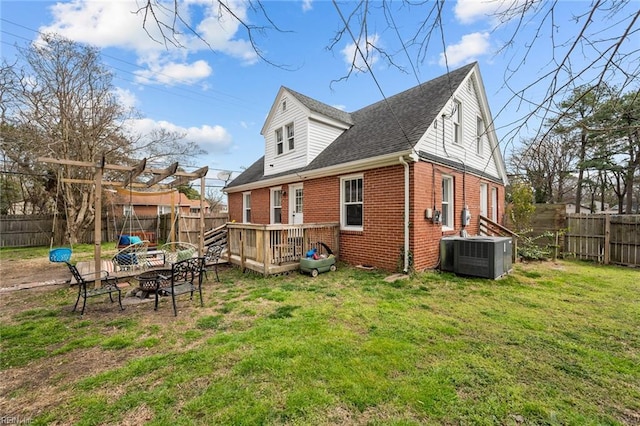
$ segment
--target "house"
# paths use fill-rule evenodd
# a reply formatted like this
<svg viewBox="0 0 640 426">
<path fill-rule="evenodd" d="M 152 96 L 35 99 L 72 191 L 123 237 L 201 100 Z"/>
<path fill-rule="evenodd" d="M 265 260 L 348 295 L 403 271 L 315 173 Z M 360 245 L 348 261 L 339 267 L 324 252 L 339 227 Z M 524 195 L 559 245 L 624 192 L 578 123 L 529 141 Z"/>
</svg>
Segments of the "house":
<svg viewBox="0 0 640 426">
<path fill-rule="evenodd" d="M 241 223 L 262 224 L 339 223 L 339 259 L 353 265 L 369 265 L 387 270 L 435 268 L 439 261 L 439 242 L 443 236 L 479 234 L 479 215 L 498 222 L 503 213 L 505 188 L 507 177 L 478 65 L 473 63 L 351 113 L 337 109 L 285 87 L 279 89 L 261 132 L 265 141 L 265 154 L 224 188 L 228 198 L 230 220 Z"/>
<path fill-rule="evenodd" d="M 130 191 L 123 189 L 118 189 L 106 203 L 113 209 L 111 213 L 116 217 L 122 217 L 132 213 L 139 217 L 159 216 L 170 213 L 172 205 L 176 211 L 183 215 L 199 215 L 201 208 L 201 201 L 189 199 L 185 194 L 172 190 L 173 191 L 152 192 Z M 206 199 L 204 203 L 205 214 L 209 213 L 209 205 Z"/>
</svg>

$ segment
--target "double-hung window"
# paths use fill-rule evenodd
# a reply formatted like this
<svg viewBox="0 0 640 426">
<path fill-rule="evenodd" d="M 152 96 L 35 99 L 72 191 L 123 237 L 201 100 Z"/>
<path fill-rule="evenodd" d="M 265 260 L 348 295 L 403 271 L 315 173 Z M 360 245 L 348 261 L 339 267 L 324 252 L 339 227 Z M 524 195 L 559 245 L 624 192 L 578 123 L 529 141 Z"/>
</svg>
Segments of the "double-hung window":
<svg viewBox="0 0 640 426">
<path fill-rule="evenodd" d="M 295 148 L 294 139 L 294 125 L 295 124 L 291 123 L 285 126 L 288 144 L 288 150 L 290 151 L 294 149 Z"/>
<path fill-rule="evenodd" d="M 476 152 L 479 156 L 483 154 L 484 139 L 485 133 L 485 129 L 484 120 L 479 116 L 478 115 L 477 120 Z"/>
<path fill-rule="evenodd" d="M 452 116 L 453 121 L 454 143 L 458 144 L 462 143 L 462 119 L 463 115 L 462 110 L 462 104 L 459 100 L 454 100 L 454 107 L 453 118 Z"/>
<path fill-rule="evenodd" d="M 363 176 L 349 176 L 341 179 L 341 226 L 343 229 L 358 230 L 362 230 L 363 224 Z"/>
<path fill-rule="evenodd" d="M 282 224 L 282 191 L 279 187 L 271 190 L 271 224 Z"/>
<path fill-rule="evenodd" d="M 251 194 L 252 193 L 248 192 L 243 194 L 243 222 L 246 223 L 250 223 L 251 221 Z"/>
<path fill-rule="evenodd" d="M 443 228 L 448 229 L 453 229 L 454 225 L 454 215 L 453 217 L 454 206 L 453 177 L 449 176 L 442 176 L 442 213 L 441 217 L 442 223 Z"/>
<path fill-rule="evenodd" d="M 283 139 L 283 128 L 279 128 L 275 130 L 276 151 L 276 155 L 280 155 L 283 154 L 284 150 Z"/>
<path fill-rule="evenodd" d="M 158 209 L 158 215 L 170 214 L 171 212 L 171 206 L 169 205 L 159 205 L 157 209 Z M 177 207 L 174 206 L 174 210 L 177 214 Z"/>
</svg>

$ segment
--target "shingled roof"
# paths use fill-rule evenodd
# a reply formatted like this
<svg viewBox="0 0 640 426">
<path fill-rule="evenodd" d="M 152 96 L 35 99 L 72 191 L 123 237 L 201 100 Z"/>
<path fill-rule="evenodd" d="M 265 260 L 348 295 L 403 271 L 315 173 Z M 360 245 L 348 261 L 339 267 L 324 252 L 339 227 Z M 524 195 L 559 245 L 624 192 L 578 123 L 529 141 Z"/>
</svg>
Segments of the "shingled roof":
<svg viewBox="0 0 640 426">
<path fill-rule="evenodd" d="M 325 149 L 306 167 L 287 171 L 277 175 L 268 175 L 269 178 L 323 168 L 398 152 L 405 152 L 414 147 L 445 106 L 455 91 L 476 64 L 472 63 L 458 69 L 349 114 L 327 105 L 287 88 L 292 95 L 312 111 L 324 114 L 352 125 Z M 262 157 L 229 184 L 228 188 L 264 180 L 264 157 Z"/>
</svg>

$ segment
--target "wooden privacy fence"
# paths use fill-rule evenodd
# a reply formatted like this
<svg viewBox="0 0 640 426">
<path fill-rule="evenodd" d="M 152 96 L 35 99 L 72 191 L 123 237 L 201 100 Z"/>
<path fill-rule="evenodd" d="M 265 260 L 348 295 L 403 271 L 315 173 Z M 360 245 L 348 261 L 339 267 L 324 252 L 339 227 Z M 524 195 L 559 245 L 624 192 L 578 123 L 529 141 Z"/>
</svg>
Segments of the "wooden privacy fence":
<svg viewBox="0 0 640 426">
<path fill-rule="evenodd" d="M 52 232 L 53 226 L 53 215 L 1 215 L 0 220 L 0 247 L 24 247 L 49 246 L 52 235 L 54 236 L 54 245 L 64 245 L 69 244 L 65 237 L 65 218 L 58 216 L 56 233 Z M 130 222 L 129 218 L 104 215 L 102 219 L 102 242 L 112 241 L 116 243 L 118 235 L 142 231 L 155 234 L 157 241 L 167 241 L 170 235 L 171 221 L 169 215 L 157 216 L 146 216 L 134 217 Z M 200 216 L 187 216 L 175 221 L 175 234 L 178 241 L 191 241 L 197 244 L 200 227 Z M 227 215 L 223 216 L 205 217 L 205 230 L 215 228 L 227 222 Z M 92 227 L 78 237 L 78 242 L 89 244 L 94 243 L 94 232 Z"/>
<path fill-rule="evenodd" d="M 606 264 L 615 264 L 629 266 L 640 266 L 640 215 L 577 214 L 567 214 L 567 229 L 564 240 L 564 255 L 572 255 L 580 259 L 587 259 Z"/>
</svg>

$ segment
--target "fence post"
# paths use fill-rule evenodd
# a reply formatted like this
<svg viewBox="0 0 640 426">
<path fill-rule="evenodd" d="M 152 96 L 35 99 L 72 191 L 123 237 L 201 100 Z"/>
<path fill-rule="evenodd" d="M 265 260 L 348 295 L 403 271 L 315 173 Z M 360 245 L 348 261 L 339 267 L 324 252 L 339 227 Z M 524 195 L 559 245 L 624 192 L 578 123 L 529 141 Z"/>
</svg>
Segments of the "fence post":
<svg viewBox="0 0 640 426">
<path fill-rule="evenodd" d="M 604 257 L 603 262 L 605 265 L 610 264 L 610 215 L 606 214 L 605 215 L 604 238 Z"/>
</svg>

